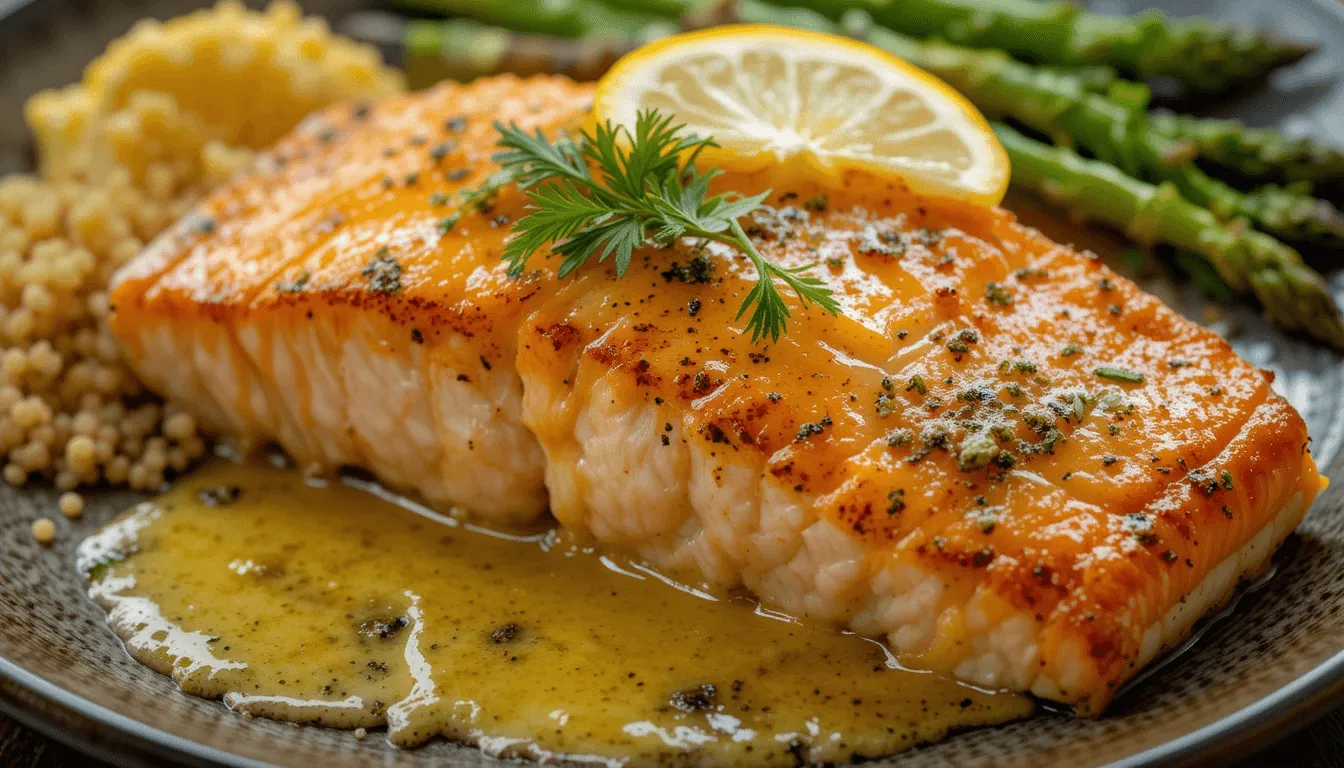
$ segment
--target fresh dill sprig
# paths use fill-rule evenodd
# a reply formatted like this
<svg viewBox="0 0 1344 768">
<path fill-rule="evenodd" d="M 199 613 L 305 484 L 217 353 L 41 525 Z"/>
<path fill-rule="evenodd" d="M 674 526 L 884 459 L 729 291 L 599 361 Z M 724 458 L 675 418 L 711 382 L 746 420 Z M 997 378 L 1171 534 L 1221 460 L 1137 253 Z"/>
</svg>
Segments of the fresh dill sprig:
<svg viewBox="0 0 1344 768">
<path fill-rule="evenodd" d="M 612 258 L 619 278 L 628 270 L 634 249 L 649 240 L 662 246 L 684 237 L 729 244 L 747 256 L 754 265 L 758 281 L 742 302 L 736 318 L 752 310 L 747 326 L 754 342 L 765 336 L 776 342 L 786 330 L 790 312 L 775 283 L 776 278 L 794 291 L 804 309 L 813 303 L 835 315 L 839 308 L 832 291 L 820 279 L 804 274 L 812 265 L 786 269 L 762 257 L 737 220 L 761 206 L 769 191 L 751 197 L 730 193 L 708 196 L 708 183 L 722 172 L 718 168 L 701 173 L 694 164 L 702 149 L 715 146 L 712 139 L 683 134 L 684 127 L 655 110 L 639 111 L 633 131 L 608 121 L 574 139 L 568 136 L 549 141 L 539 130 L 533 135 L 515 125 L 495 124 L 503 151 L 493 158 L 502 167 L 501 177 L 517 182 L 531 197 L 530 212 L 515 223 L 513 236 L 501 254 L 513 276 L 521 275 L 530 256 L 550 243 L 551 251 L 562 259 L 557 276 L 566 277 L 595 256 L 599 262 Z"/>
</svg>

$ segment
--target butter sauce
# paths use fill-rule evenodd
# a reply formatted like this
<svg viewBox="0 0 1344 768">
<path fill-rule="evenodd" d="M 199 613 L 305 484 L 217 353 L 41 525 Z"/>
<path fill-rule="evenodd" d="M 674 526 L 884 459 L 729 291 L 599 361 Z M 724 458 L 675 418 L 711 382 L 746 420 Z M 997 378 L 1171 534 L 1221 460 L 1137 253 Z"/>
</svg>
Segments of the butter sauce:
<svg viewBox="0 0 1344 768">
<path fill-rule="evenodd" d="M 391 743 L 409 748 L 437 736 L 477 744 L 489 754 L 616 764 L 792 764 L 881 756 L 944 737 L 949 731 L 1028 717 L 1034 705 L 1023 696 L 980 691 L 937 676 L 902 669 L 881 644 L 797 622 L 740 599 L 674 587 L 641 566 L 576 545 L 556 530 L 526 537 L 495 534 L 353 487 L 351 482 L 311 483 L 295 470 L 220 462 L 186 478 L 161 497 L 139 505 L 81 545 L 77 564 L 90 581 L 90 595 L 109 610 L 109 623 L 135 658 L 172 677 L 186 693 L 221 698 L 234 710 L 277 719 L 344 728 L 386 726 Z"/>
</svg>

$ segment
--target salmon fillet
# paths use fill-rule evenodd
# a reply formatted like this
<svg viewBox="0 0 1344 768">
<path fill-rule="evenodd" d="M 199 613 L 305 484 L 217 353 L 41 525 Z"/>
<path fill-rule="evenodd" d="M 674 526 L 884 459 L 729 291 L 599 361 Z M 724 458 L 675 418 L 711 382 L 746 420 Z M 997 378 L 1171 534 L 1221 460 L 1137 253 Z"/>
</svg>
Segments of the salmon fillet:
<svg viewBox="0 0 1344 768">
<path fill-rule="evenodd" d="M 113 329 L 145 383 L 194 411 L 216 431 L 256 443 L 277 442 L 302 463 L 366 467 L 387 483 L 503 526 L 546 516 L 670 572 L 719 587 L 746 586 L 773 608 L 885 638 L 904 661 L 987 687 L 1023 690 L 1096 714 L 1126 680 L 1264 565 L 1321 488 L 1302 419 L 1223 339 L 1183 319 L 1090 256 L 1051 242 L 1004 211 L 918 197 L 896 180 L 851 175 L 827 191 L 780 177 L 726 176 L 723 186 L 748 193 L 774 185 L 770 205 L 744 222 L 762 254 L 785 265 L 808 264 L 838 293 L 843 313 L 798 312 L 778 343 L 753 343 L 733 315 L 755 278 L 749 262 L 728 250 L 688 243 L 639 250 L 624 279 L 596 264 L 560 281 L 552 258 L 538 256 L 532 273 L 511 280 L 498 256 L 526 202 L 512 187 L 478 205 L 460 207 L 461 194 L 492 173 L 496 118 L 553 133 L 579 124 L 592 89 L 561 78 L 498 77 L 321 113 L 279 144 L 255 171 L 213 195 L 120 272 L 113 285 Z"/>
</svg>

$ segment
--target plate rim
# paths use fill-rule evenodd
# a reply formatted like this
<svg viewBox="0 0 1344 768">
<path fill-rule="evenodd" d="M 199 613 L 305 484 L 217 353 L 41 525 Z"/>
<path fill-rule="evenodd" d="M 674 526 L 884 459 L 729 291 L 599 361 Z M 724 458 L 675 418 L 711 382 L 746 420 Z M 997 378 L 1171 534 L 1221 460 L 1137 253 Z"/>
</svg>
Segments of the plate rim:
<svg viewBox="0 0 1344 768">
<path fill-rule="evenodd" d="M 24 725 L 86 755 L 130 765 L 146 765 L 145 756 L 180 760 L 186 757 L 194 765 L 236 768 L 279 768 L 274 764 L 249 758 L 178 736 L 83 698 L 0 656 L 0 681 L 19 687 L 78 723 L 80 730 L 63 727 L 56 716 L 19 705 L 0 687 L 0 711 Z M 1212 764 L 1239 751 L 1247 756 L 1311 724 L 1331 710 L 1324 705 L 1344 697 L 1344 648 L 1333 656 L 1271 694 L 1205 727 L 1109 764 L 1107 768 Z M 121 748 L 114 754 L 103 753 L 106 745 Z"/>
<path fill-rule="evenodd" d="M 191 765 L 237 768 L 280 768 L 273 764 L 238 755 L 176 735 L 91 701 L 56 684 L 0 655 L 0 712 L 20 723 L 82 754 L 122 765 L 148 765 L 152 762 L 144 758 L 163 758 L 178 761 L 188 758 Z M 48 709 L 42 711 L 17 703 L 7 686 L 14 686 L 41 701 Z M 76 728 L 69 727 L 62 720 L 72 721 Z M 110 754 L 105 751 L 108 746 L 118 750 Z"/>
<path fill-rule="evenodd" d="M 0 655 L 0 713 L 80 753 L 121 765 L 153 765 L 163 758 L 201 766 L 226 766 L 230 768 L 278 768 L 275 764 L 249 758 L 179 736 L 93 702 L 50 681 Z M 1108 768 L 1213 764 L 1236 754 L 1244 758 L 1281 740 L 1319 719 L 1344 700 L 1344 646 L 1334 655 L 1268 695 L 1204 727 L 1108 764 Z M 39 9 L 38 0 L 0 0 L 0 23 L 12 22 L 16 16 Z M 1337 0 L 1299 0 L 1331 16 L 1344 27 L 1344 3 Z M 17 702 L 13 687 L 42 702 L 43 711 Z M 1327 474 L 1344 475 L 1344 452 L 1327 467 Z"/>
</svg>

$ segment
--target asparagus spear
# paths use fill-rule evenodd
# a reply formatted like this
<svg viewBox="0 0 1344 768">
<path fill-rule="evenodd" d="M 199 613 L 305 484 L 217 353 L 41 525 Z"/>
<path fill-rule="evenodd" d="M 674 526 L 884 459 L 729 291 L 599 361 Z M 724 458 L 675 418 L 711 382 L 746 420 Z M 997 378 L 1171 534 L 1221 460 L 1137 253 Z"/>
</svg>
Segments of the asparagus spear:
<svg viewBox="0 0 1344 768">
<path fill-rule="evenodd" d="M 1171 139 L 1189 141 L 1197 147 L 1201 158 L 1249 180 L 1290 182 L 1305 181 L 1315 183 L 1344 180 L 1344 152 L 1310 138 L 1289 139 L 1275 130 L 1250 128 L 1238 121 L 1209 119 L 1164 113 L 1152 113 L 1149 119 L 1152 129 Z"/>
<path fill-rule="evenodd" d="M 1329 185 L 1337 189 L 1344 185 L 1344 151 L 1310 137 L 1290 138 L 1273 129 L 1248 127 L 1240 121 L 1178 114 L 1165 111 L 1153 111 L 1148 114 L 1147 122 L 1150 129 L 1168 139 L 1193 145 L 1202 164 L 1208 164 L 1251 184 L 1286 183 L 1303 195 L 1309 195 L 1314 185 Z M 1105 95 L 1109 100 L 1137 112 L 1146 110 L 1152 94 L 1145 84 L 1113 77 L 1108 79 L 1103 72 L 1073 71 L 1082 89 Z"/>
<path fill-rule="evenodd" d="M 1042 65 L 1105 64 L 1136 78 L 1171 77 L 1200 92 L 1218 92 L 1259 77 L 1280 66 L 1295 62 L 1315 50 L 1314 46 L 1285 39 L 1269 31 L 1258 31 L 1203 18 L 1171 19 L 1159 11 L 1148 11 L 1132 16 L 1110 16 L 1090 13 L 1065 0 L 1038 2 L 1034 0 L 779 0 L 782 4 L 807 7 L 834 18 L 855 7 L 870 12 L 879 23 L 894 30 L 922 38 L 936 36 L 965 46 L 1001 50 Z"/>
<path fill-rule="evenodd" d="M 1189 201 L 1205 206 L 1226 221 L 1245 217 L 1264 230 L 1295 242 L 1330 248 L 1344 247 L 1344 215 L 1331 204 L 1296 189 L 1268 185 L 1246 194 L 1206 174 L 1192 162 L 1197 154 L 1196 144 L 1172 139 L 1150 127 L 1143 112 L 1086 89 L 1076 78 L 1026 65 L 998 51 L 978 51 L 933 41 L 919 42 L 876 26 L 868 31 L 867 41 L 935 73 L 956 87 L 985 112 L 1021 123 L 1032 129 L 1058 138 L 1057 143 L 1072 143 L 1138 177 L 1154 182 L 1171 181 Z"/>
<path fill-rule="evenodd" d="M 1242 192 L 1208 175 L 1194 165 L 1188 164 L 1171 170 L 1166 176 L 1180 188 L 1186 198 L 1211 210 L 1221 219 L 1228 221 L 1245 216 L 1259 228 L 1294 243 L 1329 250 L 1337 250 L 1344 246 L 1344 214 L 1330 202 L 1316 198 L 1297 188 L 1267 184 L 1248 192 Z"/>
<path fill-rule="evenodd" d="M 563 37 L 576 37 L 583 34 L 584 28 L 574 0 L 511 0 L 505 3 L 494 0 L 393 0 L 394 4 L 404 9 L 445 16 L 458 16 L 467 17 L 487 24 L 496 25 L 519 31 Z"/>
<path fill-rule="evenodd" d="M 1014 185 L 1037 193 L 1080 216 L 1099 220 L 1121 229 L 1138 242 L 1147 244 L 1166 243 L 1206 258 L 1231 289 L 1257 297 L 1271 321 L 1287 329 L 1305 332 L 1337 349 L 1344 350 L 1344 328 L 1338 308 L 1319 274 L 1305 265 L 1296 251 L 1264 234 L 1220 222 L 1210 212 L 1183 199 L 1177 189 L 1168 183 L 1156 186 L 1138 181 L 1108 163 L 1083 158 L 1072 151 L 1032 140 L 1002 123 L 992 126 L 1011 159 Z"/>
<path fill-rule="evenodd" d="M 600 0 L 605 4 L 611 7 L 653 13 L 672 20 L 678 19 L 684 15 L 695 11 L 706 4 L 705 0 Z"/>
<path fill-rule="evenodd" d="M 1344 151 L 1310 137 L 1290 138 L 1273 129 L 1248 127 L 1241 121 L 1184 115 L 1165 111 L 1153 111 L 1148 116 L 1149 128 L 1168 139 L 1192 144 L 1197 150 L 1200 160 L 1251 183 L 1326 184 L 1339 185 L 1344 182 Z M 1070 68 L 1039 68 L 1075 78 L 1081 90 L 1104 95 L 1111 101 L 1137 112 L 1147 110 L 1152 94 L 1147 84 L 1121 79 L 1115 70 L 1100 66 Z M 1308 187 L 1300 191 L 1310 193 Z"/>
<path fill-rule="evenodd" d="M 452 19 L 447 21 L 413 20 L 407 21 L 401 37 L 407 81 L 413 88 L 425 87 L 444 79 L 466 81 L 486 75 L 507 72 L 523 75 L 549 73 L 563 74 L 581 81 L 598 79 L 621 56 L 638 46 L 642 40 L 619 38 L 574 39 L 521 33 L 467 19 Z M 647 28 L 646 33 L 655 34 L 657 29 Z"/>
<path fill-rule="evenodd" d="M 1220 304 L 1232 304 L 1235 298 L 1232 290 L 1213 266 L 1201 256 L 1187 251 L 1175 250 L 1171 257 L 1177 270 L 1185 275 L 1195 287 L 1209 299 Z"/>
<path fill-rule="evenodd" d="M 607 6 L 595 0 L 392 0 L 395 4 L 407 9 L 444 16 L 459 16 L 525 33 L 572 38 L 589 36 L 617 39 L 637 39 L 652 24 L 670 31 L 677 27 L 657 12 Z"/>
</svg>

